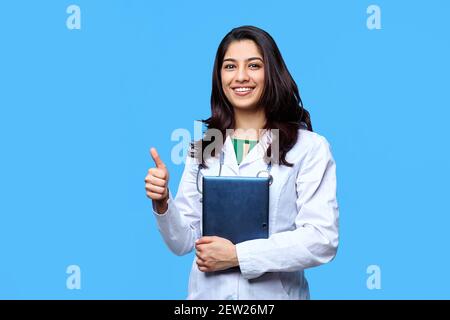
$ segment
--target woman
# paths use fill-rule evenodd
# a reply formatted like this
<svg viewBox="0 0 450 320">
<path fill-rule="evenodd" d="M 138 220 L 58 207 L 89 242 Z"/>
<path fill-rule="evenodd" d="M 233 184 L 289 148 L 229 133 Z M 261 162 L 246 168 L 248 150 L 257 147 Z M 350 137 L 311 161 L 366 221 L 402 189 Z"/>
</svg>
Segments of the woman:
<svg viewBox="0 0 450 320">
<path fill-rule="evenodd" d="M 193 263 L 189 282 L 188 299 L 309 299 L 308 283 L 304 276 L 304 269 L 320 265 L 334 259 L 338 245 L 338 205 L 336 197 L 336 170 L 329 144 L 325 138 L 313 132 L 308 112 L 303 108 L 298 89 L 285 64 L 276 44 L 270 35 L 261 29 L 249 25 L 230 30 L 219 45 L 214 64 L 211 102 L 212 116 L 204 121 L 208 129 L 203 139 L 194 143 L 188 156 L 177 194 L 174 200 L 168 188 L 169 172 L 153 147 L 151 153 L 157 168 L 151 168 L 145 179 L 147 196 L 151 198 L 159 229 L 168 247 L 177 255 L 184 255 L 196 249 L 196 257 Z M 252 240 L 235 244 L 221 237 L 201 237 L 201 196 L 197 188 L 198 170 L 204 175 L 217 175 L 220 166 L 218 153 L 223 151 L 222 176 L 253 176 L 266 168 L 269 161 L 274 163 L 271 170 L 273 181 L 270 187 L 269 222 L 269 238 Z M 220 132 L 224 138 L 219 143 L 224 146 L 208 155 L 204 151 L 214 140 L 207 136 L 212 129 Z M 278 144 L 277 151 L 271 148 L 276 130 Z"/>
</svg>

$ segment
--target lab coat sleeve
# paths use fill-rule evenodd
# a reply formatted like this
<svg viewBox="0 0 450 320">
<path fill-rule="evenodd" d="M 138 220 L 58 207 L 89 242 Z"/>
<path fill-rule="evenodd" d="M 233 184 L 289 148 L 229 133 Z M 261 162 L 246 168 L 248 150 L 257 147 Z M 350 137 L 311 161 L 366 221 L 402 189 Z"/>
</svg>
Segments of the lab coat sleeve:
<svg viewBox="0 0 450 320">
<path fill-rule="evenodd" d="M 169 188 L 168 209 L 162 214 L 158 214 L 152 203 L 153 212 L 157 222 L 158 228 L 166 244 L 172 252 L 178 255 L 184 255 L 192 251 L 194 247 L 195 240 L 199 238 L 201 233 L 200 228 L 200 215 L 201 211 L 200 196 L 197 190 L 196 181 L 198 166 L 193 158 L 187 155 L 185 167 L 181 178 L 177 194 L 174 200 Z"/>
<path fill-rule="evenodd" d="M 242 275 L 247 279 L 257 278 L 266 272 L 291 272 L 317 266 L 328 262 L 333 259 L 337 251 L 338 243 L 338 221 L 339 211 L 336 196 L 336 173 L 335 162 L 331 153 L 329 144 L 324 137 L 320 137 L 319 142 L 315 144 L 307 154 L 296 180 L 296 188 L 297 194 L 296 207 L 298 213 L 295 220 L 295 230 L 272 234 L 268 239 L 260 239 L 243 242 L 236 245 L 236 249 Z"/>
</svg>

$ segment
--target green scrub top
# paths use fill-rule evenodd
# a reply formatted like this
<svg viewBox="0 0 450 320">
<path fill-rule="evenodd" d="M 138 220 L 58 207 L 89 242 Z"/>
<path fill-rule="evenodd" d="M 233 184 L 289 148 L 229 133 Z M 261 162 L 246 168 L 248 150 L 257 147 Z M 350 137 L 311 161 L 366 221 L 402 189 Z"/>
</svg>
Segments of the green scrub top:
<svg viewBox="0 0 450 320">
<path fill-rule="evenodd" d="M 232 141 L 234 148 L 236 156 L 237 162 L 239 165 L 242 161 L 244 156 L 244 145 L 248 146 L 248 150 L 247 155 L 253 147 L 258 143 L 258 140 L 252 140 L 244 139 L 232 138 Z"/>
</svg>

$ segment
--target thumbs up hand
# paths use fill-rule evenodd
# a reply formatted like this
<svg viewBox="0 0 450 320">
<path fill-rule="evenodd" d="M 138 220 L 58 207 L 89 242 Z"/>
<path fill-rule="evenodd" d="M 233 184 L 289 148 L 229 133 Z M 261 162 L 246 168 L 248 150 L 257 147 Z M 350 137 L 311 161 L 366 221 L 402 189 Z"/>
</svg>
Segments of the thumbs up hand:
<svg viewBox="0 0 450 320">
<path fill-rule="evenodd" d="M 168 206 L 167 202 L 169 195 L 168 191 L 169 173 L 165 165 L 159 156 L 155 148 L 151 148 L 150 153 L 155 163 L 156 167 L 150 168 L 146 177 L 145 178 L 145 188 L 147 196 L 148 197 L 153 200 L 158 213 L 162 214 L 166 211 Z"/>
</svg>

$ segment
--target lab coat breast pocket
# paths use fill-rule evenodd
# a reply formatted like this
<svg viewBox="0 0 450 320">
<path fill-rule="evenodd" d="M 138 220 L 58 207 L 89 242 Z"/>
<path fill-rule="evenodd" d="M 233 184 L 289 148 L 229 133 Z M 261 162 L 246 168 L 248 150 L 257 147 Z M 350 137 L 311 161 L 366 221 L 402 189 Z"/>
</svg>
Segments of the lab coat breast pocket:
<svg viewBox="0 0 450 320">
<path fill-rule="evenodd" d="M 284 231 L 292 230 L 295 228 L 296 208 L 295 202 L 296 200 L 295 181 L 296 171 L 295 166 L 291 167 L 283 166 L 282 167 L 276 166 L 273 171 L 273 177 L 274 177 L 270 192 L 271 213 L 270 222 L 271 226 L 270 227 L 271 234 Z"/>
</svg>

